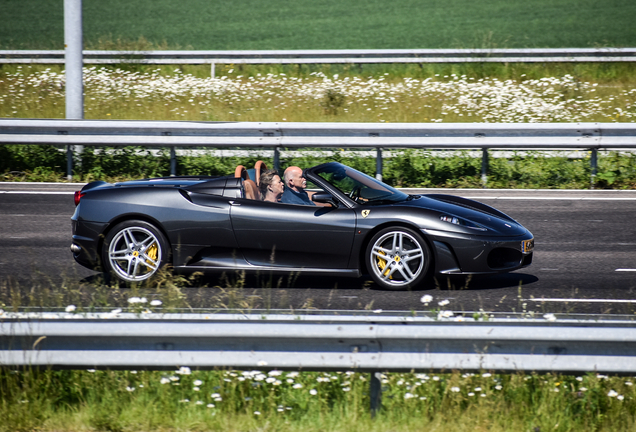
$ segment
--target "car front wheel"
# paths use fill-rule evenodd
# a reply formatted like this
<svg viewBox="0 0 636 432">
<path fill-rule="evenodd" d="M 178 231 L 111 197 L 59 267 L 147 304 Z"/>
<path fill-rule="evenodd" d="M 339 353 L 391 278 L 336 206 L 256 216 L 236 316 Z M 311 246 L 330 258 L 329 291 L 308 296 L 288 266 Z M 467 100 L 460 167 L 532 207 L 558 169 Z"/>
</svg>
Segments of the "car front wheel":
<svg viewBox="0 0 636 432">
<path fill-rule="evenodd" d="M 384 289 L 395 290 L 404 290 L 414 288 L 423 282 L 427 274 L 430 263 L 430 250 L 422 236 L 413 230 L 402 227 L 390 227 L 382 230 L 373 236 L 366 249 L 366 263 L 373 280 Z"/>
<path fill-rule="evenodd" d="M 153 225 L 144 221 L 136 220 L 120 222 L 107 235 L 104 242 L 102 253 L 105 268 L 108 274 L 126 283 L 145 281 L 155 275 L 160 268 L 167 263 L 170 253 L 168 243 L 163 233 Z"/>
</svg>

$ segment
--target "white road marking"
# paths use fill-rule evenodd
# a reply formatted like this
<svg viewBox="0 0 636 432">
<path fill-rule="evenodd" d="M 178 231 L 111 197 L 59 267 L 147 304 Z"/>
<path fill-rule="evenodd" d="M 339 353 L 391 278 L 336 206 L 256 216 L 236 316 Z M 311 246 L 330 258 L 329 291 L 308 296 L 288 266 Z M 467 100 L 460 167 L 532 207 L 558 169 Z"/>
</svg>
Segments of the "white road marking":
<svg viewBox="0 0 636 432">
<path fill-rule="evenodd" d="M 615 271 L 620 272 L 636 272 L 636 269 L 622 268 L 618 268 L 620 269 L 616 269 Z"/>
<path fill-rule="evenodd" d="M 525 299 L 522 301 L 543 302 L 557 302 L 594 303 L 636 303 L 636 300 L 622 299 L 581 299 L 559 298 L 534 298 L 532 299 Z"/>
</svg>

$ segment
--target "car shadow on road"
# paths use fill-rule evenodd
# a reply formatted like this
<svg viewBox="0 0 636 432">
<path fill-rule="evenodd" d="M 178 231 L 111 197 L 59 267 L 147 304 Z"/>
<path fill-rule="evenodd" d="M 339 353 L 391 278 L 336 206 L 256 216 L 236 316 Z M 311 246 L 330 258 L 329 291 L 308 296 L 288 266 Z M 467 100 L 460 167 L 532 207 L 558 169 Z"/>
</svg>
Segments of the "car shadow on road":
<svg viewBox="0 0 636 432">
<path fill-rule="evenodd" d="M 507 288 L 518 286 L 526 286 L 539 281 L 538 277 L 534 275 L 523 273 L 504 273 L 506 274 L 486 275 L 472 275 L 466 276 L 462 275 L 444 276 L 439 276 L 435 278 L 436 288 L 443 290 L 485 290 Z"/>
</svg>

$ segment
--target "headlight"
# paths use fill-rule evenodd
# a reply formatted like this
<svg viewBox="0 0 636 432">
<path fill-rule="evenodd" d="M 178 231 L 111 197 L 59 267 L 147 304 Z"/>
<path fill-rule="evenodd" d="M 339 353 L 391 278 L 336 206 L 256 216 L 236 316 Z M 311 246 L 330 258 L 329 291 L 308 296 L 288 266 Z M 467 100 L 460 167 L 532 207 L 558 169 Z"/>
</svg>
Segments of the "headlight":
<svg viewBox="0 0 636 432">
<path fill-rule="evenodd" d="M 442 221 L 453 224 L 481 231 L 487 231 L 487 229 L 472 222 L 453 216 L 443 215 L 439 217 Z"/>
</svg>

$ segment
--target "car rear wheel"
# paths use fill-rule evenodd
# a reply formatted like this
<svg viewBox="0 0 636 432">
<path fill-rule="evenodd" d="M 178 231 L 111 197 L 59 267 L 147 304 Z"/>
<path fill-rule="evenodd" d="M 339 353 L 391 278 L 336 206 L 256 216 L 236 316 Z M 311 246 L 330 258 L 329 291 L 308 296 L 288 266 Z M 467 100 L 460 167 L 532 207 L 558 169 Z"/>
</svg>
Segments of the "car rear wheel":
<svg viewBox="0 0 636 432">
<path fill-rule="evenodd" d="M 108 275 L 113 276 L 126 283 L 139 282 L 147 280 L 157 273 L 157 271 L 169 261 L 170 250 L 166 239 L 162 232 L 153 225 L 144 221 L 136 220 L 130 220 L 118 224 L 109 232 L 105 239 L 102 252 L 103 262 Z"/>
<path fill-rule="evenodd" d="M 367 267 L 374 281 L 384 289 L 395 290 L 404 290 L 414 288 L 423 282 L 428 272 L 431 254 L 426 241 L 416 231 L 402 227 L 390 227 L 382 230 L 375 234 L 367 246 L 366 255 L 366 261 Z"/>
</svg>

